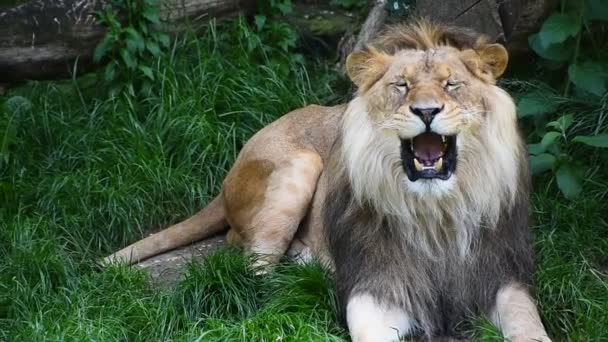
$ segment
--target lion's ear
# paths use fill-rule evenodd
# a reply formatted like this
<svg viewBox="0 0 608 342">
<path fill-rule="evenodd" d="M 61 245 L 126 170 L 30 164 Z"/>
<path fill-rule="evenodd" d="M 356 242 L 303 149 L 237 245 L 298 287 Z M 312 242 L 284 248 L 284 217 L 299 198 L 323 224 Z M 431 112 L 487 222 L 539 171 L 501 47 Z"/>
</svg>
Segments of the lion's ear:
<svg viewBox="0 0 608 342">
<path fill-rule="evenodd" d="M 347 57 L 345 66 L 348 76 L 357 87 L 364 91 L 368 89 L 384 75 L 391 61 L 391 56 L 381 52 L 373 48 L 366 48 L 366 49 L 352 53 Z"/>
<path fill-rule="evenodd" d="M 505 71 L 508 63 L 508 53 L 504 46 L 500 44 L 491 44 L 486 46 L 477 53 L 479 53 L 484 64 L 488 67 L 490 71 L 493 75 L 495 79 L 499 78 Z"/>
<path fill-rule="evenodd" d="M 493 82 L 503 74 L 508 64 L 508 51 L 500 44 L 490 44 L 476 50 L 466 50 L 462 52 L 462 60 L 469 69 L 473 73 L 480 78 L 489 82 Z"/>
</svg>

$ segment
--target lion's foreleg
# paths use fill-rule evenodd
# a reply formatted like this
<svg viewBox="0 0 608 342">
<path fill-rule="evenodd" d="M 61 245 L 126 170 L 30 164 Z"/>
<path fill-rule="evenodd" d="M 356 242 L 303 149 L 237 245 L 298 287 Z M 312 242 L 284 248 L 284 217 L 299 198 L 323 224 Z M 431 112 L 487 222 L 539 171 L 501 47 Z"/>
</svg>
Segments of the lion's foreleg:
<svg viewBox="0 0 608 342">
<path fill-rule="evenodd" d="M 413 329 L 413 321 L 403 309 L 380 304 L 375 298 L 368 294 L 363 293 L 354 295 L 349 299 L 346 309 L 347 322 L 350 334 L 353 342 L 366 342 L 375 341 L 379 342 L 390 341 L 397 341 L 402 337 L 410 333 Z"/>
<path fill-rule="evenodd" d="M 546 332 L 541 320 L 535 304 L 527 290 L 522 286 L 518 284 L 510 284 L 500 289 L 497 294 L 495 308 L 491 314 L 491 318 L 494 324 L 499 328 L 506 339 L 513 342 L 536 341 L 548 342 L 551 341 Z"/>
</svg>

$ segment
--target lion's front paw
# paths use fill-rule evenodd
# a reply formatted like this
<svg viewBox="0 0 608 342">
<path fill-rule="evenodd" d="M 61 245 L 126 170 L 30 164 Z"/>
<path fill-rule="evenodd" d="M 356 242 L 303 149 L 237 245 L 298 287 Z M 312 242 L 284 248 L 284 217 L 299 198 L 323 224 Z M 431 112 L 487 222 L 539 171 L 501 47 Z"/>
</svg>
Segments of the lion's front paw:
<svg viewBox="0 0 608 342">
<path fill-rule="evenodd" d="M 507 339 L 508 341 L 513 342 L 552 342 L 552 341 L 548 336 L 532 337 L 524 335 L 519 335 L 521 336 L 516 336 L 508 338 Z"/>
</svg>

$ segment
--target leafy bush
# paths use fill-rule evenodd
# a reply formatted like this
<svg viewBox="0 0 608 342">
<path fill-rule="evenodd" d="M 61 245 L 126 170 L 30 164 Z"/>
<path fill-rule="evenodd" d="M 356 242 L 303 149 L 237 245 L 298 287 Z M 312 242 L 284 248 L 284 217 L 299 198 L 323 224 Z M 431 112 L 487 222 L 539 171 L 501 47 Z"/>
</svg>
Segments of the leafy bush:
<svg viewBox="0 0 608 342">
<path fill-rule="evenodd" d="M 553 87 L 544 84 L 528 87 L 527 92 L 518 102 L 518 112 L 520 117 L 532 120 L 534 128 L 533 137 L 538 140 L 529 146 L 532 170 L 535 175 L 552 170 L 555 175 L 558 187 L 565 196 L 572 199 L 582 192 L 582 181 L 585 177 L 583 170 L 588 170 L 582 158 L 576 156 L 585 152 L 577 145 L 585 145 L 592 148 L 608 148 L 608 134 L 604 118 L 608 105 L 608 54 L 608 2 L 601 0 L 586 0 L 584 1 L 563 1 L 559 12 L 552 14 L 543 24 L 539 33 L 529 36 L 529 43 L 533 51 L 544 60 L 544 68 L 555 74 L 566 74 L 565 79 Z"/>
<path fill-rule="evenodd" d="M 168 35 L 161 31 L 161 22 L 157 0 L 114 0 L 98 13 L 99 21 L 107 27 L 108 31 L 101 42 L 96 47 L 93 58 L 96 63 L 106 58 L 109 62 L 105 67 L 103 79 L 108 82 L 113 82 L 116 87 L 112 90 L 119 91 L 126 89 L 132 95 L 141 92 L 148 94 L 152 87 L 152 83 L 158 76 L 154 68 L 150 66 L 153 60 L 161 56 L 163 48 L 168 48 L 170 41 Z"/>
<path fill-rule="evenodd" d="M 258 8 L 257 15 L 254 16 L 254 21 L 257 32 L 261 40 L 258 42 L 265 41 L 272 41 L 286 53 L 291 53 L 291 57 L 301 62 L 303 57 L 293 52 L 298 36 L 294 28 L 280 18 L 293 12 L 293 6 L 291 0 L 266 0 L 257 2 Z M 254 49 L 258 44 L 249 46 Z"/>
</svg>

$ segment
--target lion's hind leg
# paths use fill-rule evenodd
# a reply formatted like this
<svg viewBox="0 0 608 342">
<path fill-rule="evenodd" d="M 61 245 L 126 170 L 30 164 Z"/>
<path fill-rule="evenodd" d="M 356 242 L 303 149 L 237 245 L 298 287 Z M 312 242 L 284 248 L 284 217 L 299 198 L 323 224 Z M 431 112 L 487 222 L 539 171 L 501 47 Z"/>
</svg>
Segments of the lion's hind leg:
<svg viewBox="0 0 608 342">
<path fill-rule="evenodd" d="M 255 266 L 261 266 L 277 263 L 288 249 L 301 222 L 310 206 L 323 165 L 320 156 L 315 152 L 308 150 L 299 150 L 276 165 L 274 163 L 262 170 L 256 167 L 256 171 L 238 172 L 225 182 L 224 193 L 226 200 L 227 217 L 232 229 L 230 233 L 231 240 L 237 242 L 249 253 L 254 254 L 257 258 Z M 249 191 L 246 195 L 236 184 L 246 187 Z M 261 161 L 253 161 L 261 165 Z"/>
</svg>

